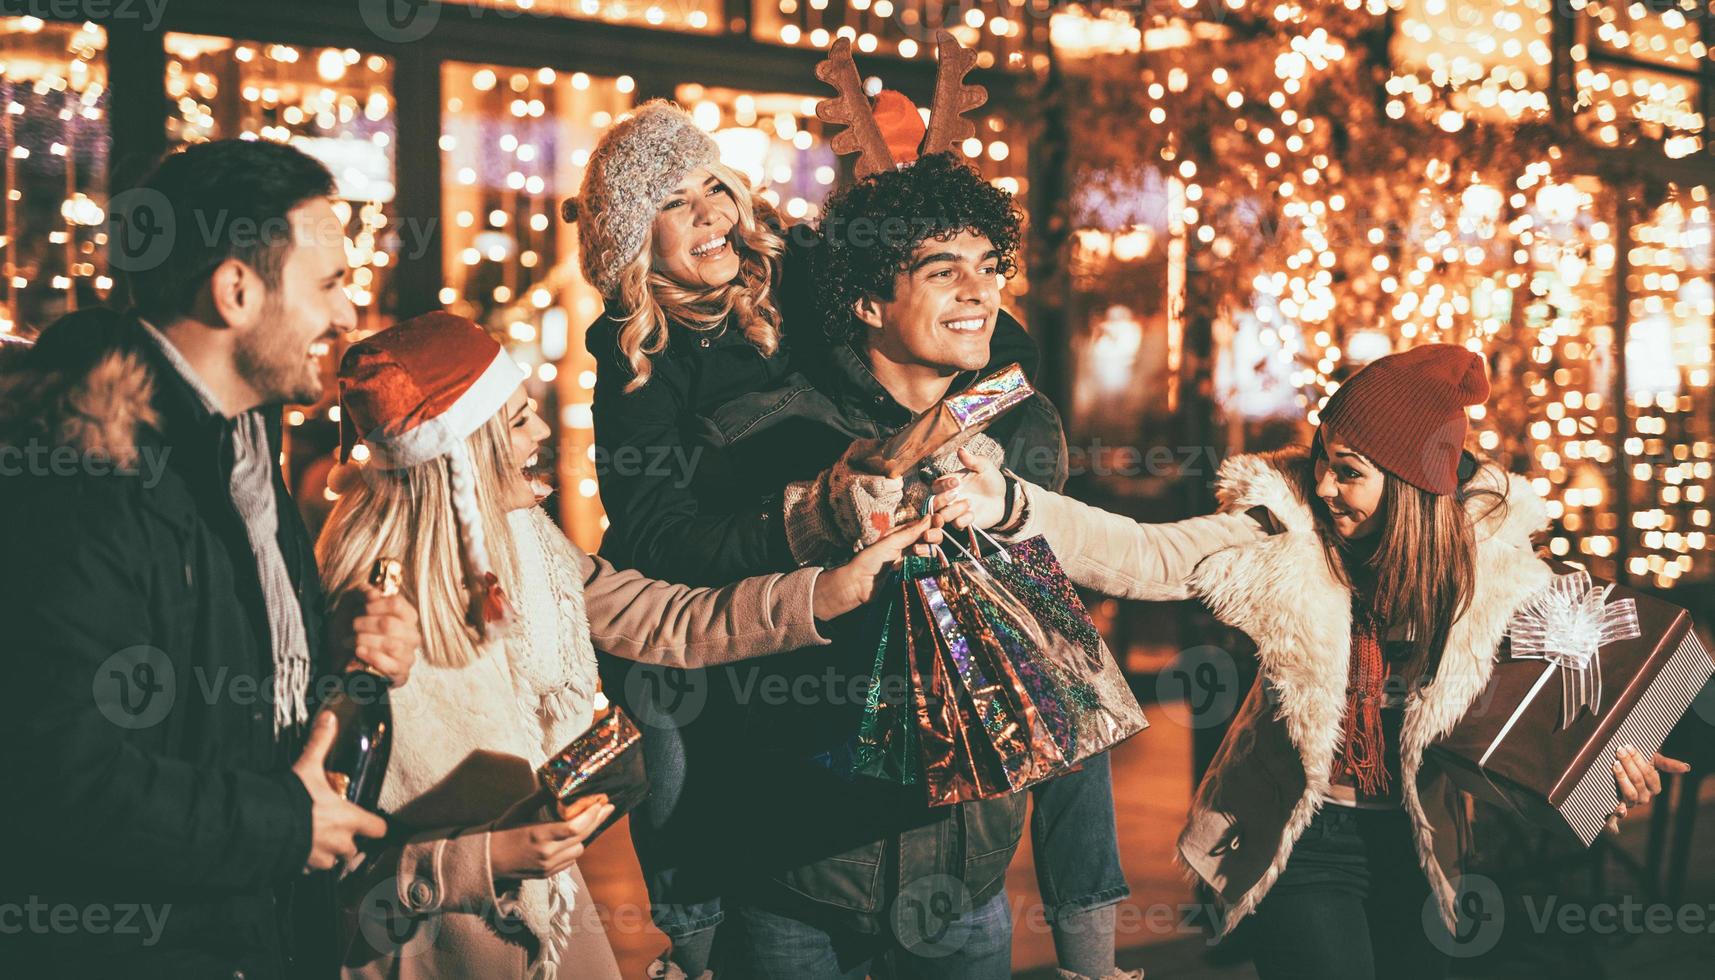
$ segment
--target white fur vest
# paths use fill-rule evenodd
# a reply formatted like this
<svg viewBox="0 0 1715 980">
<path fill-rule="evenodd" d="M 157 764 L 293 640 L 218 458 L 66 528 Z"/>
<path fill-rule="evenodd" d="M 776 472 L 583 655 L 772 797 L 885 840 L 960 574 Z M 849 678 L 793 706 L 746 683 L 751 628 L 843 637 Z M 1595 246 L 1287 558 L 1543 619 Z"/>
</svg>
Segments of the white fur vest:
<svg viewBox="0 0 1715 980">
<path fill-rule="evenodd" d="M 1248 634 L 1257 644 L 1261 671 L 1195 796 L 1191 815 L 1179 842 L 1179 859 L 1219 894 L 1224 913 L 1223 934 L 1256 909 L 1288 862 L 1294 845 L 1322 804 L 1338 749 L 1346 707 L 1351 623 L 1351 594 L 1328 567 L 1303 489 L 1311 460 L 1301 451 L 1233 457 L 1220 470 L 1217 490 L 1223 510 L 1237 512 L 1264 505 L 1283 524 L 1283 533 L 1216 553 L 1199 564 L 1191 584 L 1220 620 Z M 1466 841 L 1462 802 L 1436 767 L 1423 765 L 1424 751 L 1458 722 L 1486 685 L 1512 611 L 1552 579 L 1552 571 L 1533 551 L 1530 536 L 1548 523 L 1542 502 L 1524 479 L 1486 465 L 1467 486 L 1503 493 L 1507 504 L 1497 509 L 1492 495 L 1474 494 L 1466 505 L 1476 528 L 1475 590 L 1470 607 L 1453 625 L 1435 679 L 1408 697 L 1401 740 L 1403 802 L 1413 827 L 1416 850 L 1446 922 L 1454 925 L 1453 886 Z"/>
<path fill-rule="evenodd" d="M 477 827 L 491 822 L 539 787 L 534 770 L 591 724 L 597 677 L 577 557 L 566 538 L 539 507 L 510 512 L 507 522 L 517 551 L 519 582 L 506 584 L 515 599 L 517 621 L 504 641 L 485 643 L 471 663 L 441 667 L 420 659 L 407 684 L 392 695 L 396 735 L 381 804 L 416 829 Z M 523 882 L 515 912 L 539 941 L 542 958 L 552 965 L 567 942 L 575 889 L 570 873 Z"/>
</svg>

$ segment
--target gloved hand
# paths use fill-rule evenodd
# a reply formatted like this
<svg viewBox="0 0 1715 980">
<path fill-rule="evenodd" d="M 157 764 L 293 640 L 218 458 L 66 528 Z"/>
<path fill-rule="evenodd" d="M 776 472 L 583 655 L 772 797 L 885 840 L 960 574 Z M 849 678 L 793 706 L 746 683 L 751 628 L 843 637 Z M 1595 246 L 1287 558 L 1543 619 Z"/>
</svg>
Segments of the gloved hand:
<svg viewBox="0 0 1715 980">
<path fill-rule="evenodd" d="M 880 440 L 856 440 L 834 465 L 814 479 L 787 485 L 784 503 L 786 533 L 794 556 L 801 564 L 828 563 L 875 542 L 899 524 L 911 521 L 926 512 L 932 484 L 939 476 L 963 471 L 956 446 L 942 450 L 905 478 L 897 479 L 876 475 L 865 468 L 861 461 L 878 453 Z M 961 444 L 964 449 L 1000 464 L 1005 452 L 995 441 L 980 433 Z"/>
<path fill-rule="evenodd" d="M 921 464 L 907 480 L 902 496 L 902 506 L 913 516 L 923 513 L 933 492 L 933 484 L 942 477 L 966 472 L 965 464 L 958 458 L 959 450 L 964 449 L 977 457 L 994 463 L 996 467 L 1004 466 L 1005 456 L 1004 450 L 997 442 L 986 435 L 979 433 L 965 441 L 942 450 Z"/>
<path fill-rule="evenodd" d="M 813 479 L 787 485 L 784 496 L 784 517 L 788 542 L 799 564 L 825 564 L 842 558 L 855 550 L 875 542 L 894 526 L 905 480 L 885 477 L 865 470 L 858 461 L 876 453 L 880 440 L 855 440 L 835 464 Z"/>
</svg>

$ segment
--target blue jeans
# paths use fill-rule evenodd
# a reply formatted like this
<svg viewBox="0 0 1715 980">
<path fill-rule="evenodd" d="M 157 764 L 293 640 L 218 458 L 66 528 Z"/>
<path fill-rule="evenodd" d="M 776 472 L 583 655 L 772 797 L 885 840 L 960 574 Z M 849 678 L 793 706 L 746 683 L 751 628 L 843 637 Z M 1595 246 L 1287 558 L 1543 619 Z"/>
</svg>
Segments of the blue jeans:
<svg viewBox="0 0 1715 980">
<path fill-rule="evenodd" d="M 1109 756 L 1104 752 L 1085 761 L 1080 770 L 1039 784 L 1032 789 L 1033 803 L 1030 831 L 1032 838 L 1035 871 L 1048 922 L 1053 923 L 1058 915 L 1104 907 L 1118 902 L 1130 894 L 1120 863 Z"/>
<path fill-rule="evenodd" d="M 696 803 L 719 781 L 719 759 L 693 758 L 692 744 L 714 744 L 719 727 L 731 721 L 730 698 L 720 696 L 728 690 L 725 677 L 715 670 L 681 671 L 640 664 L 603 654 L 597 656 L 604 688 L 638 722 L 650 794 L 630 813 L 629 830 L 650 899 L 651 919 L 673 942 L 719 925 L 723 917 L 720 896 L 724 874 L 699 859 L 708 852 L 707 841 L 695 836 L 710 830 L 708 806 Z M 674 697 L 693 691 L 689 710 L 684 710 Z"/>
<path fill-rule="evenodd" d="M 1011 975 L 1012 922 L 1005 891 L 956 919 L 933 923 L 909 922 L 898 930 L 873 935 L 816 923 L 749 906 L 739 908 L 748 948 L 743 976 L 748 980 L 861 980 L 872 975 L 879 980 L 1007 980 Z M 908 942 L 900 937 L 907 930 L 918 938 Z"/>
<path fill-rule="evenodd" d="M 1447 975 L 1450 957 L 1431 940 L 1430 929 L 1442 929 L 1438 919 L 1426 922 L 1425 909 L 1431 892 L 1415 851 L 1409 817 L 1401 810 L 1365 810 L 1326 804 L 1294 846 L 1288 864 L 1249 922 L 1255 966 L 1261 980 L 1439 980 Z"/>
</svg>

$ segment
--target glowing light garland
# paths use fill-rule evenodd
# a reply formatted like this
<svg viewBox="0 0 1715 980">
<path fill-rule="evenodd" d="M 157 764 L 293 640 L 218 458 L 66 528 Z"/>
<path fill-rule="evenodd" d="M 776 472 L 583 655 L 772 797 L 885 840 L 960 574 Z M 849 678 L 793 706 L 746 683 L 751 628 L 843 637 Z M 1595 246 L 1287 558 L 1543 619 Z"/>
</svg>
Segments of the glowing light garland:
<svg viewBox="0 0 1715 980">
<path fill-rule="evenodd" d="M 1662 586 L 1715 572 L 1705 554 L 1710 478 L 1709 237 L 1706 187 L 1672 188 L 1617 167 L 1594 179 L 1599 159 L 1581 143 L 1648 148 L 1670 157 L 1702 151 L 1698 85 L 1674 75 L 1663 89 L 1645 68 L 1602 61 L 1613 46 L 1707 57 L 1705 49 L 1665 25 L 1628 18 L 1624 46 L 1614 28 L 1599 51 L 1590 41 L 1571 51 L 1580 81 L 1571 131 L 1554 124 L 1548 98 L 1552 0 L 1502 0 L 1454 11 L 1438 0 L 1293 5 L 1230 0 L 1218 22 L 1147 13 L 1132 17 L 1138 56 L 1110 10 L 1099 29 L 1056 28 L 1061 37 L 1098 37 L 1068 61 L 1067 111 L 1075 194 L 1118 180 L 1103 200 L 1138 199 L 1142 172 L 1170 176 L 1185 194 L 1176 212 L 1191 248 L 1187 316 L 1246 325 L 1265 358 L 1280 365 L 1299 392 L 1299 413 L 1309 423 L 1344 376 L 1381 352 L 1428 341 L 1459 342 L 1487 356 L 1498 382 L 1491 405 L 1473 413 L 1478 446 L 1535 478 L 1559 524 L 1550 547 L 1612 574 L 1612 557 L 1627 553 L 1626 571 Z M 1079 242 L 1100 241 L 1114 258 L 1140 228 L 1114 210 L 1076 208 Z M 1628 295 L 1627 384 L 1647 388 L 1617 406 L 1616 294 Z M 1598 32 L 1611 5 L 1572 5 L 1581 31 Z M 1618 209 L 1646 188 L 1625 229 Z M 1620 528 L 1621 506 L 1630 505 L 1631 527 Z M 1617 473 L 1622 448 L 1632 467 Z"/>
</svg>

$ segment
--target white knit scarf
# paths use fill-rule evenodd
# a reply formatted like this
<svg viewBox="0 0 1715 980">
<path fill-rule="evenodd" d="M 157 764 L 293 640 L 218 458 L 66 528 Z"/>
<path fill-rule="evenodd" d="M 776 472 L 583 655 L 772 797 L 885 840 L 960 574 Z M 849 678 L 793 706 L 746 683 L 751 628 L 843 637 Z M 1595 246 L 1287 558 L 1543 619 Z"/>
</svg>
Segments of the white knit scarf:
<svg viewBox="0 0 1715 980">
<path fill-rule="evenodd" d="M 531 789 L 521 778 L 588 728 L 598 683 L 576 550 L 539 507 L 509 513 L 508 524 L 518 559 L 516 583 L 505 583 L 514 597 L 517 620 L 503 640 L 486 643 L 471 664 L 449 668 L 420 663 L 407 684 L 392 695 L 397 736 L 382 799 L 382 806 L 418 827 L 479 825 L 493 820 Z M 541 952 L 530 975 L 552 977 L 569 940 L 576 889 L 570 874 L 525 881 L 520 890 L 520 918 L 541 941 Z M 491 778 L 461 772 L 461 791 L 449 794 L 442 782 L 472 757 L 502 759 L 506 765 Z"/>
</svg>

